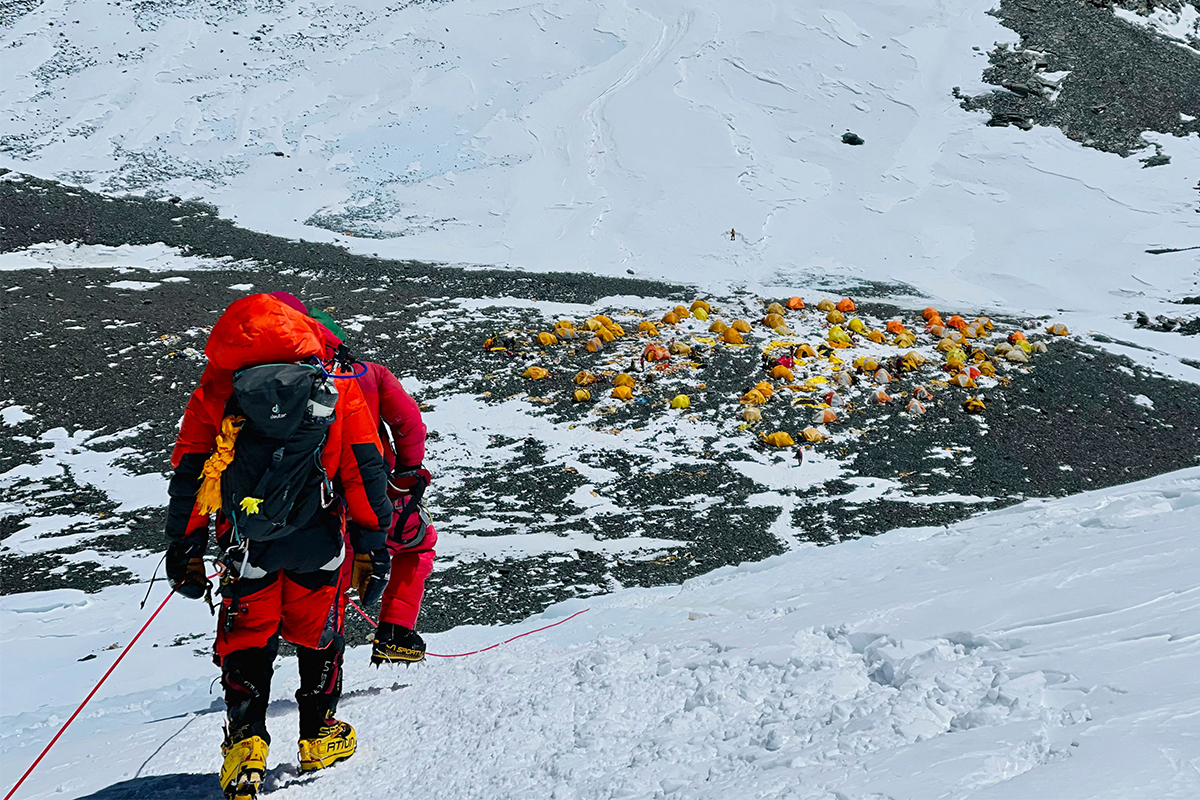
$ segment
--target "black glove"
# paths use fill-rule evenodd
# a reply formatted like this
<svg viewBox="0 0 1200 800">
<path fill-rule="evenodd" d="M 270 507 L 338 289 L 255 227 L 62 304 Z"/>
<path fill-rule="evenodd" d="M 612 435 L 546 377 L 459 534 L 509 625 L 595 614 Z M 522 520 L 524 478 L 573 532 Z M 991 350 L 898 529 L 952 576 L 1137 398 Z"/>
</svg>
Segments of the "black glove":
<svg viewBox="0 0 1200 800">
<path fill-rule="evenodd" d="M 190 599 L 199 599 L 204 597 L 210 586 L 206 575 L 203 557 L 208 542 L 198 537 L 194 541 L 184 540 L 170 542 L 168 547 L 165 563 L 167 577 L 177 593 Z"/>
<path fill-rule="evenodd" d="M 370 606 L 377 602 L 381 597 L 388 580 L 390 567 L 390 552 L 385 546 L 367 553 L 359 553 L 355 555 L 351 573 L 351 586 L 356 590 L 363 605 Z"/>
</svg>

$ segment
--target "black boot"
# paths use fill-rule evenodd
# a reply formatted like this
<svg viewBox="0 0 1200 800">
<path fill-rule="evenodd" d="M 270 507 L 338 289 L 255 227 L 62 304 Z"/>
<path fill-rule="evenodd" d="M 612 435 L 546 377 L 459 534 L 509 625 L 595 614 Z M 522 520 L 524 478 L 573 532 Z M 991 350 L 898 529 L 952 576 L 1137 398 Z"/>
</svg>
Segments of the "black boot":
<svg viewBox="0 0 1200 800">
<path fill-rule="evenodd" d="M 300 687 L 296 694 L 300 720 L 299 756 L 302 771 L 307 772 L 325 768 L 352 756 L 356 749 L 356 733 L 352 726 L 335 718 L 335 714 L 342 690 L 342 670 L 345 639 L 339 634 L 328 647 L 318 650 L 300 646 L 298 652 Z"/>
<path fill-rule="evenodd" d="M 300 723 L 300 739 L 307 739 L 320 736 L 322 729 L 335 719 L 335 714 L 342 690 L 342 673 L 344 638 L 338 635 L 330 646 L 319 650 L 297 646 L 300 687 L 295 696 L 298 704 Z"/>
<path fill-rule="evenodd" d="M 226 734 L 221 749 L 224 762 L 219 776 L 222 790 L 229 800 L 255 800 L 263 782 L 270 739 L 265 722 L 274 660 L 278 645 L 277 638 L 263 648 L 251 648 L 230 653 L 222 661 L 222 680 L 227 708 Z"/>
<path fill-rule="evenodd" d="M 421 636 L 411 629 L 393 623 L 381 622 L 377 628 L 374 640 L 371 661 L 376 666 L 383 663 L 414 663 L 422 661 L 425 657 L 426 646 Z"/>
<path fill-rule="evenodd" d="M 230 745 L 252 736 L 259 736 L 269 744 L 270 739 L 265 720 L 269 699 L 274 660 L 277 654 L 278 640 L 274 639 L 265 648 L 250 648 L 229 653 L 222 661 L 222 682 L 227 710 L 226 738 L 225 744 Z"/>
</svg>

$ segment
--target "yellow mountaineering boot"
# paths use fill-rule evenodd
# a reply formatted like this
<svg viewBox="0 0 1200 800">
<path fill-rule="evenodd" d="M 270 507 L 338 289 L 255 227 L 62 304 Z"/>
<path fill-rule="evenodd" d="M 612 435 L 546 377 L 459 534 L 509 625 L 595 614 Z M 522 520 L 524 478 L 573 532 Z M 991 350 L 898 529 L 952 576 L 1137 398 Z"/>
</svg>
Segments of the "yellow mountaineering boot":
<svg viewBox="0 0 1200 800">
<path fill-rule="evenodd" d="M 220 783 L 225 796 L 231 800 L 254 800 L 257 796 L 263 780 L 268 752 L 268 746 L 265 740 L 258 736 L 252 736 L 235 743 L 222 743 L 222 753 L 225 758 L 220 774 Z"/>
<path fill-rule="evenodd" d="M 299 756 L 301 771 L 308 772 L 326 768 L 353 755 L 356 749 L 356 736 L 354 728 L 348 723 L 330 718 L 322 727 L 318 736 L 299 740 Z"/>
</svg>

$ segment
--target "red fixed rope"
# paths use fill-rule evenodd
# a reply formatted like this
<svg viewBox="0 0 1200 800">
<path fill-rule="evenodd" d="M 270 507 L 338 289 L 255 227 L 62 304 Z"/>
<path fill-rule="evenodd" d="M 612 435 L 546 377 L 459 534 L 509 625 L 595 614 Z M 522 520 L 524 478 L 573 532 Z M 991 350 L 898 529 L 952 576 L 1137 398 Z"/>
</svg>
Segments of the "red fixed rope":
<svg viewBox="0 0 1200 800">
<path fill-rule="evenodd" d="M 462 653 L 452 654 L 441 654 L 426 652 L 426 656 L 441 658 L 458 658 L 486 652 L 535 633 L 541 632 L 565 623 L 589 610 L 587 607 L 563 619 L 536 629 L 522 633 L 505 640 L 480 649 Z M 349 604 L 369 623 L 374 627 L 378 627 L 378 623 L 374 620 L 354 601 L 348 599 Z"/>
<path fill-rule="evenodd" d="M 74 712 L 66 721 L 51 740 L 21 777 L 5 796 L 3 800 L 9 800 L 41 761 L 100 688 L 171 598 L 175 595 L 175 588 L 170 592 L 141 628 L 133 637 L 129 643 L 121 652 L 99 681 Z"/>
<path fill-rule="evenodd" d="M 137 632 L 97 683 L 25 772 L 2 799 L 10 800 L 20 787 L 42 760 L 105 682 L 177 591 L 173 588 Z M 478 650 L 455 654 L 447 654 L 425 653 L 429 656 L 440 658 L 457 658 L 485 652 L 516 640 L 560 625 L 590 610 L 585 608 L 561 620 L 539 628 L 519 634 L 503 641 Z M 354 600 L 348 600 L 351 606 L 371 624 L 377 628 L 379 626 Z"/>
</svg>

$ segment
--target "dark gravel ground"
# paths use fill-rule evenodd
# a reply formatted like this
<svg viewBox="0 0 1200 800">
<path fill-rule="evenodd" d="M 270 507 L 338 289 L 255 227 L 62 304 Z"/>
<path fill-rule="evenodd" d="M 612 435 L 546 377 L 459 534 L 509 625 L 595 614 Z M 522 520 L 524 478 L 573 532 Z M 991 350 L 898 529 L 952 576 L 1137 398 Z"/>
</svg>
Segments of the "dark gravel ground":
<svg viewBox="0 0 1200 800">
<path fill-rule="evenodd" d="M 136 436 L 107 446 L 133 448 L 123 464 L 137 473 L 164 472 L 177 418 L 202 368 L 203 332 L 239 293 L 229 286 L 249 283 L 262 290 L 285 289 L 336 309 L 336 316 L 372 315 L 359 351 L 427 384 L 452 376 L 450 383 L 421 396 L 434 437 L 440 436 L 438 405 L 454 394 L 490 395 L 494 403 L 529 390 L 517 376 L 525 360 L 481 353 L 480 341 L 496 325 L 529 330 L 540 316 L 515 311 L 455 320 L 435 336 L 417 323 L 432 309 L 456 309 L 449 297 L 516 296 L 584 303 L 619 293 L 661 298 L 664 308 L 691 296 L 680 286 L 572 275 L 534 276 L 497 271 L 475 271 L 357 257 L 335 247 L 296 243 L 238 229 L 202 206 L 94 195 L 45 181 L 0 184 L 0 214 L 5 250 L 54 239 L 112 245 L 166 240 L 193 253 L 260 260 L 211 271 L 179 273 L 189 280 L 141 292 L 107 288 L 113 280 L 161 280 L 170 274 L 98 269 L 1 273 L 0 398 L 16 400 L 36 416 L 15 435 L 0 437 L 0 473 L 34 458 L 39 433 L 57 427 L 114 431 L 145 423 Z M 1057 339 L 1030 369 L 1013 370 L 1011 387 L 990 392 L 984 421 L 961 411 L 962 395 L 942 390 L 926 415 L 914 421 L 888 408 L 858 408 L 851 422 L 862 434 L 824 447 L 861 477 L 894 480 L 911 495 L 959 494 L 993 498 L 985 502 L 852 501 L 847 479 L 793 493 L 792 522 L 799 539 L 825 544 L 908 525 L 944 524 L 1031 496 L 1057 496 L 1121 483 L 1196 464 L 1200 448 L 1200 386 L 1174 383 L 1078 341 Z M 517 620 L 566 597 L 594 595 L 616 585 L 654 585 L 679 581 L 719 566 L 764 558 L 784 548 L 769 530 L 782 510 L 746 502 L 763 489 L 732 465 L 757 446 L 750 432 L 696 441 L 683 460 L 668 453 L 636 458 L 614 446 L 579 455 L 583 462 L 617 474 L 603 491 L 625 513 L 594 518 L 574 530 L 600 539 L 643 533 L 680 543 L 647 560 L 576 551 L 554 556 L 444 562 L 431 580 L 422 627 L 435 631 L 459 624 Z M 101 555 L 161 548 L 162 508 L 121 514 L 106 496 L 63 478 L 17 487 L 11 498 L 36 506 L 35 516 L 74 512 L 90 519 L 63 532 L 90 534 L 83 540 L 34 557 L 0 552 L 0 594 L 70 586 L 90 590 L 131 579 Z M 470 515 L 499 507 L 516 515 L 531 532 L 566 533 L 561 518 L 543 517 L 586 481 L 548 456 L 545 442 L 530 438 L 520 442 L 502 470 L 467 471 L 458 485 L 440 487 L 431 502 L 443 514 Z M 737 394 L 762 376 L 748 351 L 716 348 L 704 360 L 690 412 L 705 419 L 731 419 Z M 665 385 L 611 422 L 561 400 L 534 412 L 558 423 L 637 428 L 664 414 L 663 403 L 676 389 Z M 561 351 L 555 373 L 537 392 L 562 398 L 582 357 Z M 796 410 L 786 404 L 769 404 L 764 426 L 796 430 Z M 0 518 L 0 542 L 24 527 L 24 514 Z M 770 456 L 779 470 L 801 470 L 792 451 Z M 866 302 L 862 312 L 888 318 L 896 309 Z M 497 436 L 488 448 L 512 448 L 520 441 Z M 719 497 L 702 511 L 687 497 Z M 352 618 L 351 636 L 366 637 L 366 625 Z M 1133 402 L 1139 394 L 1152 400 L 1152 409 Z"/>
<path fill-rule="evenodd" d="M 217 208 L 199 201 L 184 201 L 177 197 L 155 199 L 131 196 L 110 197 L 32 176 L 23 175 L 0 183 L 0 251 L 10 251 L 41 242 L 59 241 L 109 245 L 162 243 L 179 248 L 184 254 L 252 261 L 260 266 L 331 275 L 368 285 L 384 274 L 413 285 L 408 290 L 401 284 L 393 288 L 401 297 L 456 296 L 520 297 L 551 301 L 590 303 L 604 296 L 619 294 L 682 297 L 683 287 L 635 279 L 603 278 L 581 273 L 528 274 L 510 270 L 469 270 L 413 261 L 397 261 L 354 255 L 338 245 L 292 240 L 244 229 L 219 216 Z M 12 172 L 0 167 L 0 177 Z"/>
<path fill-rule="evenodd" d="M 991 111 L 991 125 L 1030 127 L 1035 124 L 1059 127 L 1070 138 L 1087 146 L 1126 156 L 1150 146 L 1141 133 L 1150 130 L 1182 137 L 1200 131 L 1200 119 L 1183 121 L 1179 112 L 1195 117 L 1200 106 L 1200 56 L 1115 16 L 1108 0 L 1002 0 L 995 14 L 1022 37 L 1018 47 L 998 46 L 990 55 L 991 66 L 984 73 L 985 81 L 1002 88 L 987 94 L 963 99 L 964 109 Z M 1057 94 L 1042 76 L 1061 71 L 1071 71 Z M 1168 162 L 1169 156 L 1157 152 L 1146 159 L 1146 167 Z"/>
</svg>

